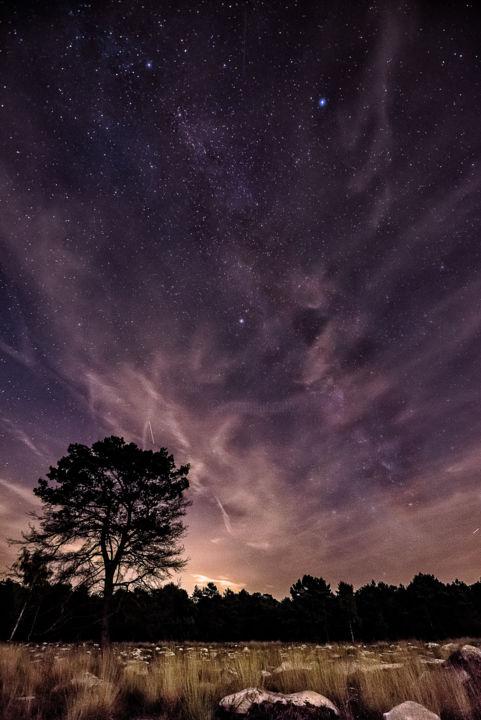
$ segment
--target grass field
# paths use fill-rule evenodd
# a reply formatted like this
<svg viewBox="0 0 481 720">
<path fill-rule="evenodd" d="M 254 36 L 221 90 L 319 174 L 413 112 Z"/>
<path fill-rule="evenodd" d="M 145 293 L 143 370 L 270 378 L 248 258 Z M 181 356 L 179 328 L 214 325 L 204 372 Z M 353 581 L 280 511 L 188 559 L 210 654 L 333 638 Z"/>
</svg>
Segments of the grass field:
<svg viewBox="0 0 481 720">
<path fill-rule="evenodd" d="M 414 700 L 441 716 L 442 720 L 469 720 L 481 717 L 478 701 L 466 683 L 462 672 L 444 669 L 441 664 L 462 641 L 441 644 L 413 642 L 381 643 L 370 645 L 285 645 L 276 643 L 163 645 L 116 645 L 104 653 L 96 645 L 0 645 L 0 717 L 4 720 L 114 720 L 166 718 L 177 720 L 206 720 L 211 717 L 219 699 L 226 695 L 253 686 L 284 692 L 293 692 L 309 689 L 323 694 L 336 704 L 343 719 L 381 720 L 383 712 L 406 700 Z"/>
</svg>

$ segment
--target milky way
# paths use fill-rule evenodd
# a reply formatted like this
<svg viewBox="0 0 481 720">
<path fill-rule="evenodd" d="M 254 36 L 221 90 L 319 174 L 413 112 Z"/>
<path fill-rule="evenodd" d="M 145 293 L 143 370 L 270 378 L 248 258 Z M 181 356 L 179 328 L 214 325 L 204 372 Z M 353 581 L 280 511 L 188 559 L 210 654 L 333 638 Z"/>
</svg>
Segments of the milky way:
<svg viewBox="0 0 481 720">
<path fill-rule="evenodd" d="M 302 573 L 360 584 L 372 579 L 406 583 L 418 571 L 474 582 L 479 576 L 481 381 L 480 25 L 474 3 L 458 3 L 443 11 L 427 4 L 284 2 L 132 2 L 12 4 L 1 16 L 0 293 L 0 484 L 3 564 L 13 556 L 4 539 L 19 534 L 35 504 L 31 489 L 73 441 L 88 444 L 114 433 L 148 448 L 166 446 L 178 463 L 191 462 L 186 554 L 191 559 L 180 580 L 186 589 L 212 578 L 219 585 L 284 595 Z"/>
</svg>

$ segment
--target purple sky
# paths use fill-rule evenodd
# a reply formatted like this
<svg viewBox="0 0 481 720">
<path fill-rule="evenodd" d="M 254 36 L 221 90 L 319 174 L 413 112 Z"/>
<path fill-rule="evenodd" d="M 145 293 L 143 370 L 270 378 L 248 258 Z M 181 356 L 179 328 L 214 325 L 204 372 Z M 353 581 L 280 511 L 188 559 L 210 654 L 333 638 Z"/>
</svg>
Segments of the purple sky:
<svg viewBox="0 0 481 720">
<path fill-rule="evenodd" d="M 1 9 L 0 158 L 0 560 L 4 567 L 13 556 L 4 539 L 19 534 L 35 501 L 31 488 L 73 441 L 88 444 L 114 433 L 148 448 L 163 446 L 192 468 L 186 553 L 191 559 L 180 580 L 186 589 L 212 578 L 219 586 L 284 595 L 303 573 L 360 584 L 372 579 L 405 584 L 419 571 L 472 582 L 480 577 L 481 509 L 481 218 L 479 149 L 481 140 L 480 25 L 475 3 L 458 3 L 441 10 L 427 3 L 209 2 L 146 2 L 24 3 Z"/>
</svg>

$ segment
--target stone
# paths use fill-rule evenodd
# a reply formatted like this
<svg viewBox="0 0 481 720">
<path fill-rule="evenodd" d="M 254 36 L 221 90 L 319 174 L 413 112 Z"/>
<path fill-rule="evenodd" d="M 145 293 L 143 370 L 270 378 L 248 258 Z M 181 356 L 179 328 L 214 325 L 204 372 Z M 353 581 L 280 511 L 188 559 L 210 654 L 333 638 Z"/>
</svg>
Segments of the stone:
<svg viewBox="0 0 481 720">
<path fill-rule="evenodd" d="M 481 683 L 481 649 L 472 645 L 465 644 L 452 652 L 444 663 L 443 667 L 446 669 L 452 669 L 463 670 L 468 673 L 471 679 L 477 683 Z"/>
<path fill-rule="evenodd" d="M 307 717 L 314 718 L 319 717 L 323 719 L 339 717 L 339 710 L 328 698 L 313 691 L 309 690 L 288 694 L 274 692 L 252 687 L 222 698 L 219 703 L 219 711 L 217 717 L 228 717 L 234 715 L 245 715 L 250 718 L 254 717 L 299 718 Z"/>
<path fill-rule="evenodd" d="M 309 671 L 313 669 L 313 664 L 301 664 L 303 663 L 296 664 L 292 662 L 288 661 L 283 661 L 278 667 L 273 670 L 273 673 L 277 674 L 279 673 L 292 671 L 303 670 L 307 670 Z"/>
<path fill-rule="evenodd" d="M 367 672 L 373 671 L 384 670 L 398 669 L 404 667 L 404 663 L 374 663 L 367 665 L 361 665 L 359 666 L 362 671 Z"/>
<path fill-rule="evenodd" d="M 439 665 L 444 665 L 444 660 L 440 658 L 436 658 L 432 659 L 428 658 L 421 658 L 419 663 L 425 664 L 436 665 L 441 664 Z"/>
<path fill-rule="evenodd" d="M 423 706 L 413 701 L 406 701 L 394 707 L 388 712 L 383 714 L 384 720 L 440 720 L 440 717 Z"/>
<path fill-rule="evenodd" d="M 468 644 L 464 644 L 459 650 L 462 657 L 469 661 L 473 660 L 477 662 L 481 662 L 481 649 L 475 646 Z"/>
<path fill-rule="evenodd" d="M 450 652 L 456 648 L 458 646 L 454 643 L 450 642 L 442 645 L 441 648 L 443 651 Z"/>
<path fill-rule="evenodd" d="M 110 683 L 100 678 L 93 674 L 88 671 L 86 671 L 81 674 L 71 679 L 71 684 L 79 686 L 90 687 L 96 687 L 110 685 Z"/>
</svg>

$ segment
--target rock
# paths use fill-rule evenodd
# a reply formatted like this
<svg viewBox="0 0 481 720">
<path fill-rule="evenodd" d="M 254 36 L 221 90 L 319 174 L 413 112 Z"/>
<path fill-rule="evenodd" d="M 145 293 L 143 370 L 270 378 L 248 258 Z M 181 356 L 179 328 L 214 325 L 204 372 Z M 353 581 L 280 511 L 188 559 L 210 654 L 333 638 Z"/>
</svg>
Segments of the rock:
<svg viewBox="0 0 481 720">
<path fill-rule="evenodd" d="M 92 687 L 105 686 L 111 684 L 106 681 L 87 671 L 85 671 L 80 675 L 75 677 L 71 679 L 71 684 L 79 686 L 88 687 Z"/>
<path fill-rule="evenodd" d="M 472 680 L 477 683 L 481 683 L 481 649 L 471 645 L 466 644 L 453 651 L 444 663 L 444 669 L 452 669 L 463 670 L 467 672 Z"/>
<path fill-rule="evenodd" d="M 363 672 L 367 672 L 380 670 L 384 670 L 397 669 L 404 667 L 404 663 L 374 663 L 369 665 L 359 665 Z"/>
<path fill-rule="evenodd" d="M 450 642 L 451 643 L 447 643 L 441 646 L 441 649 L 444 651 L 450 652 L 456 648 L 458 646 L 454 643 Z"/>
<path fill-rule="evenodd" d="M 289 661 L 284 661 L 280 665 L 272 671 L 276 674 L 284 672 L 300 670 L 307 670 L 309 671 L 313 669 L 313 664 L 295 664 Z"/>
<path fill-rule="evenodd" d="M 335 705 L 327 698 L 313 691 L 308 690 L 289 694 L 278 693 L 252 687 L 222 698 L 219 703 L 219 710 L 216 714 L 219 718 L 240 715 L 245 715 L 251 718 L 268 718 L 272 717 L 279 718 L 319 718 L 323 720 L 337 717 L 339 712 Z"/>
<path fill-rule="evenodd" d="M 481 649 L 473 645 L 465 644 L 459 650 L 462 657 L 469 661 L 473 660 L 477 662 L 481 662 Z"/>
<path fill-rule="evenodd" d="M 430 658 L 420 658 L 420 663 L 424 664 L 437 665 L 439 664 L 444 665 L 444 660 L 440 658 L 428 659 Z"/>
<path fill-rule="evenodd" d="M 406 701 L 394 707 L 388 712 L 383 714 L 384 720 L 440 720 L 440 717 L 436 714 L 430 711 L 423 706 L 413 701 Z"/>
<path fill-rule="evenodd" d="M 222 682 L 230 684 L 232 682 L 233 678 L 238 676 L 238 672 L 233 669 L 228 667 L 222 667 L 217 669 L 218 676 Z"/>
</svg>

